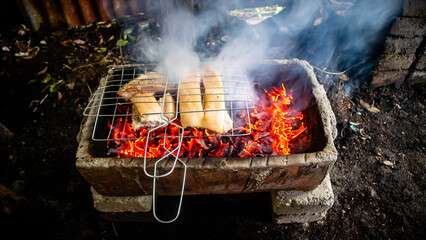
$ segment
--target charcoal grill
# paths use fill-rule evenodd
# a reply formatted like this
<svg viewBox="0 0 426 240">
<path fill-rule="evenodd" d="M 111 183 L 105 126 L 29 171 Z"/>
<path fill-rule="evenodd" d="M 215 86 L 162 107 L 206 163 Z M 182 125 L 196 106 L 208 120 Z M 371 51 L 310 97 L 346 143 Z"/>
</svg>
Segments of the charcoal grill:
<svg viewBox="0 0 426 240">
<path fill-rule="evenodd" d="M 248 193 L 283 190 L 312 190 L 323 181 L 338 156 L 332 140 L 336 137 L 335 118 L 323 88 L 317 81 L 312 68 L 306 61 L 295 60 L 274 60 L 262 63 L 254 68 L 243 71 L 230 70 L 231 74 L 221 69 L 226 98 L 226 108 L 218 111 L 228 111 L 231 118 L 242 112 L 249 113 L 254 104 L 250 90 L 250 83 L 262 79 L 269 79 L 268 83 L 274 85 L 284 82 L 286 86 L 295 89 L 294 96 L 307 119 L 312 140 L 310 146 L 290 155 L 280 155 L 261 157 L 218 157 L 178 158 L 176 153 L 180 149 L 167 149 L 168 153 L 164 158 L 157 159 L 143 158 L 118 158 L 105 155 L 106 141 L 112 141 L 110 127 L 119 118 L 129 119 L 132 115 L 130 111 L 116 112 L 117 107 L 128 104 L 115 96 L 117 91 L 124 84 L 138 75 L 154 69 L 154 65 L 129 65 L 112 67 L 105 78 L 101 79 L 98 90 L 94 93 L 87 108 L 78 138 L 79 142 L 76 165 L 81 174 L 91 185 L 98 195 L 115 197 L 153 195 L 153 212 L 155 217 L 155 195 L 181 196 L 181 201 L 183 195 Z M 167 78 L 166 88 L 176 88 L 176 98 L 179 93 L 179 86 L 173 78 Z M 161 137 L 176 138 L 183 140 L 182 128 L 178 135 L 166 135 Z M 228 136 L 235 137 L 242 133 L 231 131 Z M 155 181 L 162 176 L 161 183 Z M 164 115 L 163 108 L 158 114 Z M 166 121 L 165 126 L 174 122 Z M 241 89 L 235 91 L 236 86 Z"/>
<path fill-rule="evenodd" d="M 158 219 L 155 212 L 156 179 L 166 177 L 172 173 L 178 162 L 183 166 L 183 170 L 181 193 L 181 201 L 183 196 L 186 176 L 186 163 L 178 157 L 182 147 L 182 139 L 194 137 L 210 137 L 214 134 L 206 135 L 206 131 L 201 135 L 194 136 L 184 135 L 185 129 L 181 126 L 175 123 L 178 115 L 183 113 L 208 112 L 226 112 L 231 118 L 232 123 L 234 123 L 234 116 L 242 114 L 249 115 L 249 108 L 253 108 L 253 103 L 250 93 L 250 86 L 246 74 L 242 71 L 235 68 L 231 68 L 222 66 L 220 69 L 221 76 L 207 76 L 210 77 L 218 77 L 224 87 L 220 90 L 225 97 L 221 100 L 211 100 L 217 102 L 222 101 L 225 108 L 221 109 L 196 111 L 179 111 L 179 104 L 181 101 L 166 102 L 166 93 L 172 92 L 171 96 L 175 99 L 179 99 L 183 95 L 180 91 L 188 89 L 181 86 L 179 76 L 171 77 L 168 73 L 161 74 L 167 76 L 163 91 L 157 91 L 154 97 L 162 99 L 161 104 L 161 111 L 147 113 L 147 115 L 160 115 L 164 123 L 157 126 L 149 130 L 146 136 L 140 136 L 134 135 L 130 136 L 125 134 L 126 128 L 131 126 L 127 124 L 136 114 L 131 112 L 133 103 L 125 101 L 121 97 L 117 96 L 117 91 L 131 81 L 140 75 L 155 71 L 156 66 L 151 64 L 135 64 L 133 65 L 123 65 L 110 67 L 105 81 L 101 82 L 101 84 L 93 95 L 87 107 L 84 112 L 84 116 L 94 117 L 95 121 L 92 133 L 92 141 L 120 141 L 133 140 L 143 138 L 160 138 L 160 137 L 153 135 L 153 131 L 164 127 L 164 133 L 162 138 L 178 138 L 178 144 L 174 149 L 169 149 L 163 144 L 162 146 L 167 153 L 162 157 L 155 161 L 152 173 L 147 171 L 147 151 L 144 152 L 143 161 L 143 168 L 145 175 L 153 179 L 153 203 L 154 217 L 161 222 L 168 222 Z M 160 174 L 157 168 L 161 162 L 170 158 L 174 158 L 172 166 L 166 173 Z M 248 126 L 250 130 L 243 132 L 236 132 L 233 126 L 230 132 L 223 134 L 219 134 L 223 137 L 231 137 L 247 135 L 251 134 L 251 125 L 249 121 Z M 113 128 L 117 120 L 124 121 L 124 127 L 119 138 L 112 136 L 114 132 Z M 159 81 L 159 79 L 151 78 L 147 78 L 137 82 L 137 86 L 131 87 L 147 87 L 150 83 Z M 138 97 L 138 103 L 156 104 L 156 99 L 145 97 Z M 204 105 L 208 101 L 205 100 L 209 88 L 203 85 L 202 90 L 200 103 Z M 175 104 L 176 112 L 167 112 L 164 106 L 168 103 Z M 171 124 L 180 130 L 171 134 L 167 134 L 167 129 Z M 167 114 L 173 114 L 175 118 L 169 119 L 164 116 Z M 108 131 L 102 131 L 106 128 L 101 124 L 108 122 Z M 148 150 L 148 145 L 149 141 L 147 140 L 144 148 Z M 186 76 L 188 80 L 197 76 Z M 195 94 L 184 94 L 195 98 Z M 120 108 L 124 109 L 124 112 L 118 112 Z M 179 209 L 181 205 L 180 200 Z"/>
</svg>

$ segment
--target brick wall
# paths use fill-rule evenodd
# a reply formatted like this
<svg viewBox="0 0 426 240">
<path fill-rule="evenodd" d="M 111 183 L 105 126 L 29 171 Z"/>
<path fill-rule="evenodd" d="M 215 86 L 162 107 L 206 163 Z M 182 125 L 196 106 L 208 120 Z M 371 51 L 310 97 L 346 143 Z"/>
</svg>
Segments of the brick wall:
<svg viewBox="0 0 426 240">
<path fill-rule="evenodd" d="M 401 15 L 395 19 L 390 29 L 384 45 L 384 50 L 380 58 L 370 85 L 374 87 L 389 85 L 393 83 L 402 83 L 406 81 L 411 84 L 426 83 L 426 51 L 425 47 L 426 41 L 426 0 L 405 0 Z"/>
</svg>

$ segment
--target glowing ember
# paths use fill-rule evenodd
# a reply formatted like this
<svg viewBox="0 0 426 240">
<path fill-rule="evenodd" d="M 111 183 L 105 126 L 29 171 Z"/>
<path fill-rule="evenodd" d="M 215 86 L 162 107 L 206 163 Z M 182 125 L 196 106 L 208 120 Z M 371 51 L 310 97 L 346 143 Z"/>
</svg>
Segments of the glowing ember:
<svg viewBox="0 0 426 240">
<path fill-rule="evenodd" d="M 250 116 L 251 127 L 252 131 L 249 135 L 245 136 L 231 137 L 214 135 L 207 130 L 194 128 L 184 132 L 184 136 L 179 154 L 179 157 L 197 157 L 208 156 L 212 157 L 229 156 L 238 156 L 242 157 L 253 156 L 264 156 L 278 154 L 283 155 L 287 155 L 291 153 L 292 141 L 304 134 L 303 140 L 306 141 L 307 130 L 302 113 L 292 109 L 293 99 L 291 92 L 287 92 L 283 84 L 278 88 L 274 88 L 269 92 L 263 88 L 264 93 L 261 97 L 261 101 L 254 108 Z M 172 124 L 151 132 L 150 136 L 147 141 L 148 130 L 141 128 L 135 133 L 131 127 L 130 118 L 128 119 L 120 119 L 115 122 L 114 126 L 109 126 L 111 130 L 114 141 L 108 142 L 108 153 L 116 155 L 118 157 L 144 157 L 145 153 L 147 158 L 159 158 L 164 156 L 175 149 L 179 146 L 179 141 L 180 129 L 176 126 Z M 242 134 L 251 132 L 247 125 L 249 121 L 247 115 L 236 116 L 237 119 L 243 120 L 246 124 L 244 128 L 237 128 L 232 131 Z M 148 140 L 148 148 L 146 153 L 144 151 Z M 136 138 L 133 140 L 119 140 L 128 138 Z M 177 119 L 174 124 L 181 126 Z"/>
</svg>

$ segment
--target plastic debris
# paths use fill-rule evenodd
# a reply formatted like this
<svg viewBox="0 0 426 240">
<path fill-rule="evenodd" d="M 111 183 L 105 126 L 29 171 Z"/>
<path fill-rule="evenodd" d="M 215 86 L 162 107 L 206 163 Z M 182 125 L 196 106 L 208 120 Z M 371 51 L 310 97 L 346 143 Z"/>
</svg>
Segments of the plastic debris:
<svg viewBox="0 0 426 240">
<path fill-rule="evenodd" d="M 350 126 L 349 126 L 351 130 L 355 132 L 360 138 L 364 140 L 369 139 L 371 139 L 371 137 L 364 132 L 366 131 L 362 128 L 355 127 L 357 126 L 361 124 L 362 123 L 358 123 L 350 122 Z"/>
</svg>

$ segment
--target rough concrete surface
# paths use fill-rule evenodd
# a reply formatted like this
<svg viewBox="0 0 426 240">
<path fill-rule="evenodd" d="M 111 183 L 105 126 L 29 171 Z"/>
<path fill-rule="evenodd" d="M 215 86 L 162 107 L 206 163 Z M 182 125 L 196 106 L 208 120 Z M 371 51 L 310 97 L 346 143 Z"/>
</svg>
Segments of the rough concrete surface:
<svg viewBox="0 0 426 240">
<path fill-rule="evenodd" d="M 412 54 L 416 53 L 417 48 L 419 47 L 423 39 L 423 37 L 404 38 L 398 37 L 394 37 L 388 36 L 385 41 L 385 45 L 384 54 L 391 54 L 395 53 L 402 54 Z"/>
<path fill-rule="evenodd" d="M 276 220 L 277 222 L 282 223 L 297 222 L 316 221 L 324 217 L 327 210 L 333 206 L 334 202 L 334 196 L 329 175 L 327 175 L 323 182 L 315 189 L 310 191 L 279 191 L 271 193 L 273 212 L 277 215 Z"/>
<path fill-rule="evenodd" d="M 420 17 L 425 17 L 426 15 L 426 1 L 422 0 L 405 0 L 403 6 L 403 16 Z"/>
<path fill-rule="evenodd" d="M 399 54 L 395 55 L 391 54 L 383 55 L 383 59 L 379 62 L 378 66 L 378 70 L 382 71 L 391 70 L 404 70 L 409 69 L 411 65 L 415 59 L 415 54 Z"/>
<path fill-rule="evenodd" d="M 425 18 L 412 18 L 398 17 L 393 24 L 391 28 L 389 33 L 393 35 L 400 36 L 408 37 L 423 36 L 426 34 L 426 30 L 425 26 L 426 20 Z"/>
<path fill-rule="evenodd" d="M 95 209 L 101 212 L 110 212 L 114 213 L 121 212 L 147 212 L 151 211 L 152 207 L 152 195 L 142 196 L 103 196 L 98 193 L 92 188 L 91 188 L 94 205 Z"/>
</svg>

